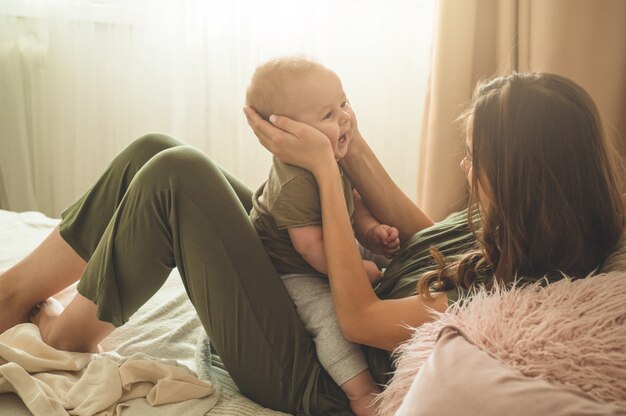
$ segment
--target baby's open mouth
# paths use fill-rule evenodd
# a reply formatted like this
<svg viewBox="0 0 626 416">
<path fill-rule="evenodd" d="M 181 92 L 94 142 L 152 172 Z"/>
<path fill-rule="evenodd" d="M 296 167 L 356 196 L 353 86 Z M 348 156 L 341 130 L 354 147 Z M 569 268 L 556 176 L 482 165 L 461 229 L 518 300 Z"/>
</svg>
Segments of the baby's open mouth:
<svg viewBox="0 0 626 416">
<path fill-rule="evenodd" d="M 341 135 L 338 140 L 339 143 L 344 143 L 347 139 L 347 133 L 344 133 L 346 134 Z"/>
</svg>

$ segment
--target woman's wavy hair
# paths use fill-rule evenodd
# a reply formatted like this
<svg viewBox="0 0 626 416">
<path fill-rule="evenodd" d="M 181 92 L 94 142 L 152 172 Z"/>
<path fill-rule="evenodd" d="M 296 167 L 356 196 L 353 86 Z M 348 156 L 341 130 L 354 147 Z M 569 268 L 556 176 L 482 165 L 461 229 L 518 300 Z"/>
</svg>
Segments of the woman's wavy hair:
<svg viewBox="0 0 626 416">
<path fill-rule="evenodd" d="M 510 283 L 518 277 L 538 277 L 561 273 L 573 277 L 583 277 L 595 271 L 615 247 L 625 226 L 625 211 L 621 164 L 616 152 L 610 147 L 602 129 L 598 111 L 591 97 L 582 87 L 562 76 L 546 73 L 516 73 L 480 83 L 475 90 L 470 107 L 463 117 L 472 142 L 468 160 L 472 169 L 469 197 L 468 221 L 477 241 L 475 249 L 449 263 L 435 247 L 430 250 L 438 266 L 437 270 L 423 274 L 418 284 L 418 292 L 430 297 L 430 291 L 445 291 L 457 286 L 470 290 L 479 275 L 494 275 L 486 283 Z M 485 197 L 479 207 L 479 188 Z M 477 225 L 471 220 L 476 214 L 480 219 Z"/>
</svg>

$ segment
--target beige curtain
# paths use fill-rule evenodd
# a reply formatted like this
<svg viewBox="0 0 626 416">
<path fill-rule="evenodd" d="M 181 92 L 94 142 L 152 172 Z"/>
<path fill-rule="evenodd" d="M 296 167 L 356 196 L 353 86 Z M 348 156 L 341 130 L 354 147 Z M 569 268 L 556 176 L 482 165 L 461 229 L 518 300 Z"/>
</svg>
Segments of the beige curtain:
<svg viewBox="0 0 626 416">
<path fill-rule="evenodd" d="M 440 220 L 451 212 L 464 206 L 466 194 L 465 180 L 458 164 L 463 156 L 464 137 L 461 126 L 455 120 L 465 107 L 478 80 L 513 71 L 544 71 L 562 74 L 581 84 L 593 97 L 599 108 L 607 133 L 618 151 L 626 157 L 626 0 L 439 0 L 433 48 L 429 91 L 425 108 L 418 176 L 418 203 L 434 220 Z"/>
</svg>

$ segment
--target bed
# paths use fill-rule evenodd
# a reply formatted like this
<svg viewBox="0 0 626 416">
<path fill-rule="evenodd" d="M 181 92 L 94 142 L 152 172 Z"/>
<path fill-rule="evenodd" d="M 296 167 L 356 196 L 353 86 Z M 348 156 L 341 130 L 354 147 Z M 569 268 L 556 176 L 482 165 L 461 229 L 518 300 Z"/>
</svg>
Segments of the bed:
<svg viewBox="0 0 626 416">
<path fill-rule="evenodd" d="M 382 415 L 412 415 L 452 414 L 511 415 L 544 414 L 556 415 L 626 415 L 626 243 L 623 239 L 621 249 L 609 258 L 599 276 L 572 281 L 566 279 L 544 288 L 538 287 L 483 293 L 442 313 L 436 321 L 415 329 L 413 337 L 396 352 L 397 368 L 394 378 L 380 398 Z M 208 415 L 278 415 L 283 414 L 262 407 L 241 395 L 216 356 L 211 357 L 203 330 L 186 295 L 178 274 L 175 269 L 162 289 L 132 317 L 129 323 L 113 332 L 101 345 L 128 357 L 140 352 L 162 359 L 172 359 L 198 373 L 199 378 L 214 383 L 217 389 Z M 18 213 L 0 210 L 0 272 L 15 263 L 48 234 L 58 221 L 35 212 Z M 26 415 L 31 413 L 15 394 L 0 394 L 0 415 Z M 165 405 L 152 408 L 149 414 L 200 414 L 191 410 L 186 412 Z M 144 407 L 125 409 L 124 415 L 140 414 Z"/>
<path fill-rule="evenodd" d="M 141 353 L 161 359 L 175 360 L 198 374 L 200 379 L 208 380 L 216 385 L 216 392 L 205 400 L 215 400 L 215 403 L 200 403 L 189 401 L 180 405 L 161 405 L 150 409 L 150 415 L 190 414 L 197 415 L 199 409 L 211 407 L 208 412 L 201 412 L 209 416 L 262 415 L 280 415 L 284 414 L 263 407 L 251 401 L 239 393 L 231 378 L 221 365 L 219 357 L 211 356 L 204 332 L 192 306 L 187 297 L 178 272 L 174 269 L 164 286 L 137 312 L 127 324 L 117 329 L 100 344 L 107 351 L 115 351 L 121 355 L 130 357 L 137 353 Z M 17 213 L 0 209 L 0 271 L 5 270 L 18 261 L 34 248 L 56 225 L 58 220 L 49 218 L 39 212 L 27 212 Z M 19 397 L 12 393 L 0 394 L 0 415 L 5 416 L 30 415 L 31 413 Z M 141 414 L 146 411 L 145 403 L 138 403 L 122 411 L 124 415 Z M 63 302 L 72 294 L 69 290 L 59 295 Z"/>
</svg>

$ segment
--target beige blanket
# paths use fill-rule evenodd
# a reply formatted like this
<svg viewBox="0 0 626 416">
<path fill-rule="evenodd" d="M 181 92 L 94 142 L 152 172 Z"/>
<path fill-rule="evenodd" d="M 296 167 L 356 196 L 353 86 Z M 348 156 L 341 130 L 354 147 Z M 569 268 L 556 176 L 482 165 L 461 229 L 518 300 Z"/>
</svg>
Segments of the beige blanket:
<svg viewBox="0 0 626 416">
<path fill-rule="evenodd" d="M 212 384 L 198 379 L 192 371 L 173 360 L 158 360 L 143 354 L 135 354 L 127 358 L 114 353 L 97 354 L 65 352 L 53 349 L 42 341 L 38 327 L 32 324 L 21 324 L 0 335 L 0 393 L 15 392 L 34 415 L 48 416 L 61 415 L 117 415 L 133 406 L 145 409 L 145 403 L 134 399 L 142 399 L 152 407 L 186 401 L 184 410 L 193 410 L 193 414 L 203 415 L 215 405 L 218 397 Z"/>
</svg>

